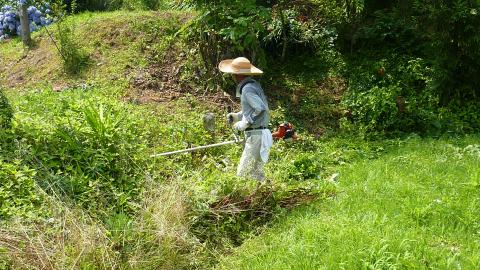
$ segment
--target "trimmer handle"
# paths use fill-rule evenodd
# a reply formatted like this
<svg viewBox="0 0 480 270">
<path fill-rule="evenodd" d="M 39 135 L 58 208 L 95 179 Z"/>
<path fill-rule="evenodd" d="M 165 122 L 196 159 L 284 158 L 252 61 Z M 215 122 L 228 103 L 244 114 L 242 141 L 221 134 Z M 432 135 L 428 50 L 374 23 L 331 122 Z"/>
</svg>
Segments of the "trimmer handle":
<svg viewBox="0 0 480 270">
<path fill-rule="evenodd" d="M 229 124 L 231 124 L 235 121 L 234 120 L 233 116 L 229 116 L 228 119 Z M 231 113 L 232 112 L 232 108 L 231 106 L 227 106 L 227 113 Z"/>
<path fill-rule="evenodd" d="M 240 137 L 240 135 L 238 131 L 234 130 L 233 133 L 234 137 L 236 142 L 239 143 L 241 142 Z M 231 126 L 233 124 L 234 120 L 233 116 L 230 115 L 228 118 L 228 122 Z M 232 112 L 232 108 L 231 106 L 227 106 L 227 113 L 231 113 Z"/>
</svg>

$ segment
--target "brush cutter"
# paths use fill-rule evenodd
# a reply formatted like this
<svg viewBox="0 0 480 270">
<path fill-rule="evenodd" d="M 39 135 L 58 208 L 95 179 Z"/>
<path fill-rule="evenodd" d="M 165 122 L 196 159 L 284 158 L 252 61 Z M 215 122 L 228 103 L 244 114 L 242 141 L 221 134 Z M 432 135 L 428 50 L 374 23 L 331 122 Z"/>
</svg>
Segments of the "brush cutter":
<svg viewBox="0 0 480 270">
<path fill-rule="evenodd" d="M 234 144 L 238 144 L 243 142 L 245 140 L 240 140 L 238 134 L 234 133 L 234 140 L 213 144 L 201 146 L 185 149 L 179 150 L 158 154 L 151 155 L 150 157 L 157 157 L 166 156 L 196 151 L 199 150 L 217 147 Z M 298 138 L 295 133 L 295 131 L 292 124 L 288 123 L 284 123 L 279 126 L 278 130 L 274 133 L 272 135 L 274 139 L 278 140 L 282 139 L 287 141 L 291 140 L 295 140 Z"/>
<path fill-rule="evenodd" d="M 185 149 L 169 152 L 158 154 L 151 155 L 150 157 L 154 157 L 167 156 L 171 155 L 184 153 L 191 152 L 199 150 L 217 147 L 226 145 L 235 144 L 243 142 L 243 139 L 241 142 L 236 136 L 235 140 L 228 141 L 219 143 L 201 146 Z"/>
</svg>

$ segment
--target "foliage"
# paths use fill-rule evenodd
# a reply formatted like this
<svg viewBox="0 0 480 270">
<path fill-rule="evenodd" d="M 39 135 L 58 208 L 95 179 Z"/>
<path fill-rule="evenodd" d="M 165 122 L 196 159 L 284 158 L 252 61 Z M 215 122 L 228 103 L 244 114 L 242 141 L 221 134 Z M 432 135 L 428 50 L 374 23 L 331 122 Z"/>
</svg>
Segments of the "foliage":
<svg viewBox="0 0 480 270">
<path fill-rule="evenodd" d="M 13 115 L 13 110 L 9 102 L 2 89 L 0 87 L 0 132 L 2 132 L 7 129 L 11 128 L 11 122 Z"/>
<path fill-rule="evenodd" d="M 265 23 L 269 16 L 268 11 L 265 7 L 259 6 L 252 0 L 246 1 L 186 1 L 196 6 L 202 12 L 194 21 L 188 30 L 187 35 L 190 41 L 198 46 L 203 62 L 207 69 L 209 75 L 213 74 L 211 68 L 216 66 L 220 60 L 228 56 L 240 55 L 244 55 L 250 58 L 252 62 L 256 63 L 264 61 L 264 56 L 260 46 L 260 37 L 264 35 L 265 31 Z"/>
<path fill-rule="evenodd" d="M 76 26 L 72 20 L 65 16 L 66 9 L 66 5 L 58 1 L 51 4 L 55 15 L 58 19 L 56 23 L 56 35 L 57 41 L 53 40 L 58 51 L 61 57 L 64 69 L 67 73 L 72 75 L 77 74 L 85 68 L 89 63 L 89 56 L 80 45 L 77 39 L 76 32 Z M 70 3 L 71 12 L 75 12 L 77 8 L 77 3 L 75 0 Z"/>
<path fill-rule="evenodd" d="M 463 35 L 459 29 L 467 29 L 474 26 L 480 22 L 475 14 L 475 5 L 467 1 L 456 1 L 455 5 L 450 6 L 443 3 L 434 4 L 417 1 L 413 6 L 409 7 L 402 2 L 382 6 L 380 11 L 371 10 L 376 5 L 367 5 L 370 21 L 366 20 L 356 33 L 350 48 L 354 53 L 350 54 L 345 72 L 349 80 L 349 90 L 343 98 L 343 104 L 350 110 L 349 121 L 344 119 L 343 126 L 348 127 L 352 121 L 355 130 L 359 128 L 365 133 L 385 133 L 413 131 L 430 134 L 438 134 L 445 131 L 458 132 L 471 132 L 478 129 L 477 118 L 473 111 L 478 110 L 478 96 L 476 92 L 478 82 L 468 70 L 475 70 L 477 49 L 468 49 L 476 43 L 476 38 L 470 34 Z"/>
<path fill-rule="evenodd" d="M 21 106 L 17 122 L 15 132 L 20 135 L 23 147 L 30 150 L 31 155 L 26 155 L 23 159 L 42 164 L 40 173 L 43 177 L 39 184 L 49 192 L 58 192 L 81 206 L 98 214 L 104 211 L 130 211 L 134 208 L 128 203 L 135 201 L 142 183 L 143 172 L 137 169 L 143 161 L 136 155 L 143 150 L 141 136 L 138 132 L 137 121 L 131 117 L 117 104 L 106 99 L 99 100 L 86 94 L 66 93 L 57 99 L 52 92 L 47 91 L 30 97 L 30 108 Z M 44 106 L 50 107 L 45 111 L 47 119 L 41 121 L 36 114 L 37 110 L 43 110 Z M 41 100 L 43 105 L 34 103 Z M 79 102 L 78 97 L 86 98 Z"/>
<path fill-rule="evenodd" d="M 272 1 L 271 3 L 267 1 L 267 5 L 271 10 L 271 17 L 267 24 L 267 28 L 268 34 L 263 37 L 265 43 L 264 45 L 272 55 L 276 55 L 280 54 L 283 61 L 287 53 L 291 54 L 292 48 L 296 48 L 305 53 L 320 52 L 325 51 L 327 47 L 333 47 L 337 37 L 337 28 L 341 21 L 342 15 L 342 11 L 337 3 L 330 1 Z"/>
<path fill-rule="evenodd" d="M 6 219 L 12 217 L 32 217 L 38 215 L 41 203 L 41 199 L 36 190 L 34 178 L 36 171 L 26 166 L 22 166 L 19 160 L 10 163 L 0 160 L 0 175 L 1 183 L 0 190 L 0 219 Z"/>
<path fill-rule="evenodd" d="M 422 1 L 414 1 L 414 8 L 425 18 L 424 23 L 419 25 L 419 30 L 423 30 L 431 33 L 432 49 L 429 53 L 434 61 L 435 75 L 435 82 L 434 87 L 440 99 L 440 105 L 445 106 L 451 105 L 456 106 L 462 106 L 470 100 L 478 100 L 480 93 L 480 80 L 478 76 L 477 71 L 480 66 L 480 34 L 472 29 L 480 28 L 480 4 L 478 1 L 456 0 L 444 0 L 437 3 L 425 3 Z M 428 24 L 432 27 L 427 28 Z"/>
<path fill-rule="evenodd" d="M 211 77 L 217 73 L 208 71 L 215 68 L 219 61 L 225 58 L 241 55 L 248 57 L 253 62 L 262 67 L 267 65 L 268 58 L 280 55 L 284 60 L 287 53 L 291 55 L 309 54 L 318 52 L 317 56 L 322 57 L 324 52 L 331 51 L 337 36 L 335 27 L 340 21 L 337 16 L 342 12 L 332 1 L 298 1 L 302 3 L 286 1 L 223 1 L 190 0 L 184 2 L 194 5 L 201 13 L 189 28 L 188 36 L 191 42 L 198 46 L 203 62 L 207 68 L 207 74 Z"/>
<path fill-rule="evenodd" d="M 87 53 L 79 46 L 75 36 L 75 26 L 67 21 L 61 21 L 56 24 L 56 32 L 58 40 L 59 46 L 59 52 L 62 58 L 65 71 L 70 74 L 76 74 L 86 67 L 88 64 L 89 57 Z"/>
<path fill-rule="evenodd" d="M 336 266 L 334 258 L 348 258 L 352 268 L 399 267 L 406 261 L 413 264 L 426 258 L 441 266 L 454 265 L 430 255 L 438 248 L 451 262 L 478 248 L 465 239 L 475 231 L 477 212 L 470 200 L 479 184 L 474 180 L 453 188 L 462 201 L 444 197 L 451 203 L 442 208 L 421 199 L 411 185 L 426 193 L 431 186 L 440 187 L 428 200 L 451 189 L 459 179 L 476 179 L 478 145 L 468 138 L 445 150 L 442 142 L 433 141 L 427 145 L 418 140 L 411 146 L 400 140 L 394 141 L 387 157 L 383 157 L 386 141 L 366 142 L 355 136 L 319 139 L 326 122 L 332 122 L 343 106 L 347 107 L 345 126 L 370 133 L 427 130 L 472 130 L 467 126 L 478 120 L 478 115 L 468 124 L 462 119 L 471 117 L 476 107 L 474 101 L 459 112 L 449 107 L 439 107 L 439 96 L 434 87 L 436 63 L 425 52 L 429 45 L 414 47 L 414 43 L 425 44 L 428 37 L 417 31 L 415 20 L 401 21 L 377 12 L 378 20 L 367 19 L 353 47 L 341 48 L 342 28 L 359 22 L 364 1 L 308 1 L 305 9 L 287 2 L 239 2 L 197 1 L 202 16 L 204 33 L 190 28 L 192 40 L 200 32 L 213 46 L 215 61 L 235 53 L 255 54 L 261 65 L 269 64 L 264 85 L 273 101 L 272 122 L 291 121 L 299 128 L 301 140 L 292 143 L 278 142 L 272 149 L 266 172 L 272 183 L 256 189 L 256 182 L 237 178 L 233 173 L 242 150 L 240 146 L 224 147 L 164 158 L 149 158 L 151 154 L 231 139 L 231 129 L 221 124 L 214 138 L 202 129 L 201 116 L 206 111 L 225 114 L 219 101 L 182 92 L 182 97 L 169 102 L 137 105 L 124 102 L 135 86 L 128 81 L 148 71 L 163 79 L 163 61 L 178 40 L 171 37 L 183 23 L 170 13 L 159 19 L 157 13 L 138 12 L 131 16 L 126 12 L 78 15 L 73 21 L 82 26 L 74 34 L 85 39 L 78 46 L 93 54 L 100 65 L 77 78 L 50 72 L 53 82 L 36 83 L 34 89 L 12 90 L 10 100 L 15 111 L 11 130 L 1 136 L 0 152 L 5 161 L 0 174 L 12 176 L 11 170 L 29 172 L 28 182 L 33 182 L 35 195 L 46 193 L 40 201 L 53 211 L 50 217 L 32 224 L 31 219 L 9 220 L 0 234 L 0 261 L 9 256 L 13 268 L 49 268 L 205 269 L 214 265 L 219 254 L 230 254 L 231 247 L 242 245 L 248 239 L 290 216 L 289 209 L 318 199 L 311 211 L 301 212 L 300 228 L 294 236 L 275 232 L 285 238 L 268 240 L 281 248 L 272 256 L 290 254 L 299 268 L 322 268 L 315 256 L 329 256 L 329 246 L 339 246 L 327 260 Z M 458 237 L 437 232 L 446 242 L 422 233 L 431 228 L 445 228 Z M 407 239 L 424 239 L 439 245 L 425 245 L 417 252 Z M 458 257 L 442 249 L 446 246 L 453 248 L 467 246 Z M 365 16 L 371 16 L 372 0 L 365 3 Z M 270 261 L 261 259 L 274 267 L 276 262 L 287 265 L 281 258 Z M 71 85 L 54 92 L 50 84 Z M 408 197 L 409 201 L 395 201 L 392 209 L 388 200 Z M 346 83 L 351 88 L 338 105 Z M 285 43 L 287 47 L 284 62 L 279 61 Z M 325 243 L 325 252 L 318 252 L 318 242 Z M 409 217 L 398 227 L 398 217 Z M 459 171 L 447 164 L 462 164 Z M 412 233 L 398 235 L 398 228 Z M 355 235 L 356 243 L 344 235 Z M 23 208 L 30 204 L 27 200 L 20 203 Z M 33 213 L 40 214 L 36 203 Z M 340 182 L 334 177 L 340 171 Z M 384 232 L 399 236 L 390 238 Z M 235 17 L 235 9 L 243 16 Z M 415 226 L 424 226 L 420 233 Z M 426 148 L 425 153 L 414 152 Z"/>
<path fill-rule="evenodd" d="M 203 244 L 220 252 L 233 245 L 238 245 L 253 233 L 258 233 L 285 208 L 304 203 L 314 198 L 315 187 L 306 183 L 306 189 L 293 180 L 286 188 L 282 185 L 272 189 L 265 188 L 255 194 L 255 181 L 241 180 L 226 171 L 234 171 L 235 164 L 227 160 L 238 159 L 241 150 L 239 146 L 228 149 L 214 149 L 190 155 L 181 155 L 166 159 L 149 159 L 147 146 L 153 147 L 162 152 L 178 148 L 187 147 L 188 143 L 197 145 L 206 144 L 210 139 L 203 130 L 201 121 L 196 121 L 200 112 L 191 110 L 190 104 L 194 101 L 176 103 L 176 114 L 169 114 L 172 108 L 128 106 L 117 101 L 105 93 L 113 93 L 116 89 L 106 88 L 104 94 L 94 88 L 76 88 L 57 93 L 50 90 L 22 94 L 14 99 L 16 114 L 13 132 L 15 144 L 6 143 L 14 149 L 2 149 L 12 158 L 20 157 L 22 162 L 35 169 L 37 173 L 33 178 L 46 193 L 48 200 L 60 201 L 59 214 L 42 226 L 50 226 L 67 218 L 67 224 L 53 228 L 72 227 L 71 236 L 79 241 L 58 242 L 48 240 L 57 234 L 54 229 L 39 234 L 25 227 L 30 239 L 36 241 L 26 241 L 25 248 L 36 250 L 43 244 L 53 251 L 59 252 L 59 256 L 50 256 L 41 252 L 37 253 L 44 262 L 66 266 L 70 265 L 68 259 L 84 249 L 87 255 L 81 258 L 81 264 L 105 267 L 114 262 L 124 265 L 136 266 L 145 265 L 156 266 L 176 262 L 175 265 L 209 265 L 213 263 L 212 254 L 202 249 Z M 81 213 L 88 213 L 94 220 L 87 223 L 70 215 L 63 217 L 73 205 Z M 37 260 L 18 254 L 15 262 L 33 266 Z M 238 203 L 252 198 L 242 211 L 237 212 Z M 190 252 L 198 252 L 195 263 L 187 258 Z M 13 231 L 9 231 L 9 239 L 21 237 Z M 221 130 L 218 139 L 227 139 L 228 135 Z M 160 115 L 163 121 L 151 121 Z M 289 162 L 282 158 L 279 163 Z M 182 184 L 172 189 L 177 182 Z M 68 255 L 61 252 L 69 249 Z"/>
<path fill-rule="evenodd" d="M 425 132 L 434 127 L 436 119 L 434 113 L 438 101 L 429 89 L 432 79 L 431 69 L 423 59 L 419 58 L 412 59 L 406 58 L 402 59 L 399 55 L 394 55 L 389 58 L 376 61 L 358 63 L 355 69 L 350 70 L 350 91 L 343 96 L 343 104 L 351 111 L 350 120 L 357 124 L 365 133 L 379 131 L 387 132 L 416 130 Z"/>
</svg>

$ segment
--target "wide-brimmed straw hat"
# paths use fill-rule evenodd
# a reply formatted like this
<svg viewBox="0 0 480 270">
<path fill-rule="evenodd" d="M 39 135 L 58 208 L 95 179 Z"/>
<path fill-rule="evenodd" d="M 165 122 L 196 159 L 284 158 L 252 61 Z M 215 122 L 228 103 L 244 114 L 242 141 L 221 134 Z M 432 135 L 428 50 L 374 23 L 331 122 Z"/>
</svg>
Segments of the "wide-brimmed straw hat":
<svg viewBox="0 0 480 270">
<path fill-rule="evenodd" d="M 221 72 L 233 74 L 246 75 L 258 75 L 263 74 L 263 71 L 252 65 L 248 59 L 244 57 L 240 57 L 233 59 L 229 59 L 221 61 L 218 66 Z"/>
</svg>

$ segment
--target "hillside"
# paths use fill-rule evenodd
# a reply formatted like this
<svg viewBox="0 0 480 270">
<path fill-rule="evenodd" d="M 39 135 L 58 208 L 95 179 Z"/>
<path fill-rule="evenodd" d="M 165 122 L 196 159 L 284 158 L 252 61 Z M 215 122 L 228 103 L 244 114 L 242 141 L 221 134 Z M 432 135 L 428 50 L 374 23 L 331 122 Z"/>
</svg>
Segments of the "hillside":
<svg viewBox="0 0 480 270">
<path fill-rule="evenodd" d="M 298 164 L 305 163 L 304 157 L 298 154 L 304 149 L 312 148 L 318 142 L 306 141 L 297 145 L 281 144 L 271 158 L 277 160 L 269 170 L 269 176 L 279 185 L 257 189 L 253 181 L 237 179 L 234 174 L 242 148 L 238 145 L 167 158 L 149 158 L 152 154 L 232 139 L 232 130 L 223 119 L 227 106 L 238 107 L 238 103 L 222 92 L 198 81 L 199 68 L 195 49 L 184 44 L 184 39 L 177 34 L 193 15 L 187 13 L 169 12 L 132 12 L 86 13 L 67 19 L 74 25 L 76 41 L 89 56 L 88 64 L 79 74 L 71 75 L 64 70 L 55 45 L 48 35 L 55 32 L 55 25 L 34 34 L 35 46 L 25 54 L 19 39 L 14 39 L 0 44 L 0 51 L 3 65 L 0 69 L 2 88 L 10 101 L 14 116 L 11 130 L 2 130 L 0 171 L 10 184 L 3 195 L 1 217 L 6 220 L 0 236 L 2 267 L 17 268 L 29 267 L 59 269 L 81 267 L 106 268 L 201 269 L 213 266 L 220 254 L 242 243 L 245 238 L 260 232 L 279 212 L 318 198 L 329 196 L 335 191 L 323 183 L 298 182 L 288 178 L 320 177 L 319 165 L 310 166 L 303 177 L 303 171 L 296 172 L 291 160 L 298 155 Z M 205 131 L 202 122 L 203 114 L 208 111 L 217 115 L 217 127 L 214 135 Z M 275 120 L 281 122 L 285 112 L 281 108 L 272 112 Z M 291 176 L 282 172 L 290 166 Z M 291 153 L 287 157 L 281 153 L 286 149 Z"/>
<path fill-rule="evenodd" d="M 234 137 L 232 129 L 224 119 L 227 107 L 239 108 L 239 103 L 224 93 L 230 85 L 224 81 L 215 81 L 202 63 L 198 47 L 182 35 L 196 13 L 181 11 L 81 13 L 69 18 L 78 45 L 89 57 L 80 73 L 72 75 L 65 71 L 55 45 L 49 36 L 56 31 L 56 23 L 34 34 L 35 46 L 26 52 L 17 38 L 0 43 L 0 88 L 8 98 L 13 116 L 9 127 L 0 131 L 0 177 L 4 184 L 0 188 L 0 269 L 310 269 L 343 267 L 350 269 L 457 267 L 468 269 L 479 265 L 476 255 L 480 248 L 474 237 L 478 230 L 478 182 L 479 170 L 478 135 L 424 139 L 415 134 L 404 138 L 365 140 L 353 132 L 348 134 L 340 130 L 339 118 L 347 113 L 340 103 L 349 81 L 333 68 L 306 68 L 295 59 L 269 67 L 261 81 L 270 99 L 273 131 L 278 123 L 293 120 L 301 140 L 293 142 L 280 141 L 274 144 L 266 170 L 267 178 L 272 183 L 259 186 L 253 181 L 236 177 L 235 172 L 242 150 L 241 144 L 167 157 L 151 158 L 152 154 L 230 140 Z M 216 129 L 212 134 L 202 126 L 205 112 L 216 113 Z"/>
<path fill-rule="evenodd" d="M 173 37 L 192 18 L 193 14 L 175 11 L 155 12 L 126 12 L 120 11 L 108 13 L 85 13 L 67 20 L 73 24 L 78 43 L 89 56 L 88 67 L 78 74 L 73 76 L 66 74 L 62 66 L 60 55 L 57 51 L 58 41 L 52 42 L 51 35 L 55 35 L 55 25 L 34 35 L 35 43 L 34 47 L 24 53 L 23 46 L 18 38 L 2 45 L 2 66 L 0 66 L 0 86 L 22 90 L 27 88 L 50 87 L 55 91 L 61 91 L 69 88 L 83 85 L 104 84 L 114 85 L 119 88 L 129 88 L 125 93 L 125 98 L 136 103 L 160 102 L 178 98 L 188 92 L 194 95 L 196 91 L 206 92 L 200 87 L 189 85 L 188 77 L 192 75 L 188 67 L 194 64 L 196 55 L 189 53 L 189 48 L 178 38 Z"/>
</svg>

